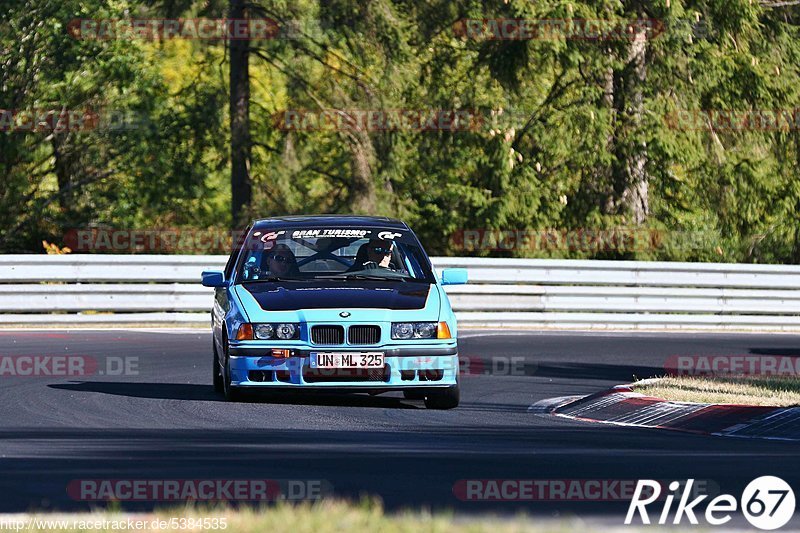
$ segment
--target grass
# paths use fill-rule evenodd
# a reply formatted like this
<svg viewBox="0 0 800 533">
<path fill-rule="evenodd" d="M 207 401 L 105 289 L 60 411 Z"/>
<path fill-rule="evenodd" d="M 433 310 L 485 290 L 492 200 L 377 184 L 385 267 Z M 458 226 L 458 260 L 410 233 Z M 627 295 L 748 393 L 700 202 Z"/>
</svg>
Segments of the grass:
<svg viewBox="0 0 800 533">
<path fill-rule="evenodd" d="M 673 401 L 687 402 L 785 407 L 800 405 L 800 379 L 794 376 L 714 376 L 708 377 L 686 376 L 671 376 L 655 380 L 649 380 L 639 385 L 634 384 L 634 390 L 639 393 Z"/>
<path fill-rule="evenodd" d="M 524 516 L 509 517 L 483 516 L 456 518 L 451 514 L 410 511 L 388 515 L 377 500 L 367 500 L 357 503 L 329 500 L 314 502 L 297 504 L 281 503 L 267 507 L 233 509 L 229 507 L 211 507 L 203 508 L 191 506 L 160 510 L 153 513 L 127 514 L 116 511 L 96 511 L 92 513 L 51 515 L 44 514 L 13 517 L 0 515 L 0 531 L 59 532 L 93 531 L 122 531 L 155 532 L 173 531 L 215 533 L 227 532 L 238 533 L 327 533 L 331 532 L 432 533 L 554 533 L 576 531 L 607 531 L 631 533 L 649 529 L 623 525 L 623 516 L 619 520 L 619 527 L 585 522 L 579 519 L 536 519 Z M 169 521 L 183 519 L 202 523 L 203 519 L 225 521 L 216 522 L 217 529 L 210 522 L 206 527 L 180 528 L 165 526 Z M 126 523 L 128 519 L 148 522 L 144 529 L 128 529 Z M 24 526 L 18 529 L 7 525 L 9 520 Z M 58 526 L 53 521 L 66 521 L 68 525 Z M 106 520 L 106 527 L 99 527 L 97 522 Z M 163 525 L 154 524 L 153 519 L 165 521 Z"/>
</svg>

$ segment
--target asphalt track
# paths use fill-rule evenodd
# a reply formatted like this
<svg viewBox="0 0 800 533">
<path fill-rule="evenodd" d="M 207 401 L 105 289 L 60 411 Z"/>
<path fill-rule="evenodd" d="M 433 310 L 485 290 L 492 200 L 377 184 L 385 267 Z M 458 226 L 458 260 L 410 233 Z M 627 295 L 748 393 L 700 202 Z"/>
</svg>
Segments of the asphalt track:
<svg viewBox="0 0 800 533">
<path fill-rule="evenodd" d="M 462 377 L 462 405 L 453 411 L 427 411 L 421 402 L 403 400 L 398 394 L 371 397 L 366 395 L 269 397 L 242 404 L 227 403 L 214 393 L 210 384 L 210 333 L 199 332 L 71 330 L 0 331 L 0 356 L 80 354 L 99 361 L 101 371 L 108 357 L 127 357 L 138 365 L 129 375 L 47 376 L 0 376 L 0 512 L 90 509 L 94 504 L 69 498 L 65 488 L 74 479 L 278 479 L 323 480 L 336 496 L 356 498 L 363 494 L 380 496 L 388 509 L 415 508 L 453 509 L 458 513 L 515 513 L 522 510 L 542 516 L 592 516 L 621 525 L 628 502 L 557 501 L 553 502 L 463 501 L 454 495 L 453 486 L 467 479 L 608 480 L 696 478 L 710 481 L 723 492 L 738 495 L 749 481 L 762 475 L 778 475 L 800 490 L 800 444 L 788 442 L 725 438 L 576 422 L 529 412 L 529 405 L 548 398 L 592 393 L 633 378 L 660 375 L 668 356 L 755 354 L 800 356 L 800 335 L 495 332 L 475 330 L 462 332 L 460 352 L 471 364 L 470 374 Z M 124 510 L 149 509 L 153 502 L 123 503 Z"/>
</svg>

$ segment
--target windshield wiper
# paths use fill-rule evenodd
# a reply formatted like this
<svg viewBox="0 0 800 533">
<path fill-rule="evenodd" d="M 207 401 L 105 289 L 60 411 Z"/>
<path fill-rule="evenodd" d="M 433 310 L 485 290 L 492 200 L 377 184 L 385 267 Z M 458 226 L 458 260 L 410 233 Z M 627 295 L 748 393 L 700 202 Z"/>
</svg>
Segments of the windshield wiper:
<svg viewBox="0 0 800 533">
<path fill-rule="evenodd" d="M 315 276 L 310 280 L 337 280 L 360 279 L 369 280 L 392 281 L 399 280 L 406 281 L 415 279 L 416 278 L 401 274 L 390 275 L 386 276 L 375 274 L 370 274 L 366 272 L 354 272 L 350 273 L 346 273 L 327 275 L 319 275 Z"/>
<path fill-rule="evenodd" d="M 343 277 L 347 279 L 355 279 L 378 280 L 386 280 L 390 281 L 399 280 L 406 281 L 413 278 L 401 274 L 399 275 L 393 275 L 385 276 L 360 272 L 356 273 L 350 273 Z"/>
<path fill-rule="evenodd" d="M 289 281 L 302 281 L 301 278 L 292 277 L 272 276 L 268 276 L 268 277 L 256 279 L 248 280 L 243 280 L 243 283 L 264 282 Z"/>
</svg>

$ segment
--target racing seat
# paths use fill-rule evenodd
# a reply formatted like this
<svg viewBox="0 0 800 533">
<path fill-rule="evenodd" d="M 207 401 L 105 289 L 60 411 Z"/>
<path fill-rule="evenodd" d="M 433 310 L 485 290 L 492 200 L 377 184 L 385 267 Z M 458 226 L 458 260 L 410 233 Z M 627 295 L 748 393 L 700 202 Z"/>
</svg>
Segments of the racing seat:
<svg viewBox="0 0 800 533">
<path fill-rule="evenodd" d="M 363 243 L 359 248 L 357 252 L 353 264 L 345 271 L 348 272 L 360 271 L 363 264 L 367 261 L 368 253 L 368 249 L 369 243 Z"/>
</svg>

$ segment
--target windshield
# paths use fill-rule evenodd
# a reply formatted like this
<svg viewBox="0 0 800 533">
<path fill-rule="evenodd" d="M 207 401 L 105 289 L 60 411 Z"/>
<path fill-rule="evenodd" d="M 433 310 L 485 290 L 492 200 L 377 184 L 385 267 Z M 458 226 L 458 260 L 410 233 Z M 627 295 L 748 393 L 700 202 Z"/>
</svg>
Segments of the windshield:
<svg viewBox="0 0 800 533">
<path fill-rule="evenodd" d="M 416 238 L 410 231 L 386 228 L 325 227 L 320 228 L 285 229 L 274 231 L 267 229 L 252 229 L 237 262 L 237 281 L 242 282 L 313 280 L 318 279 L 361 279 L 395 281 L 418 281 L 434 283 L 429 261 Z"/>
</svg>

